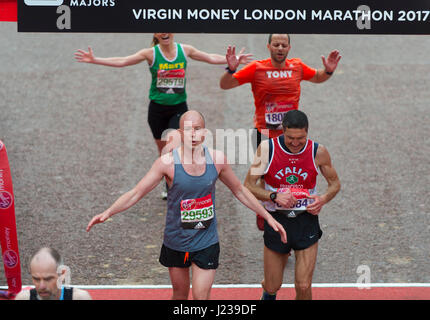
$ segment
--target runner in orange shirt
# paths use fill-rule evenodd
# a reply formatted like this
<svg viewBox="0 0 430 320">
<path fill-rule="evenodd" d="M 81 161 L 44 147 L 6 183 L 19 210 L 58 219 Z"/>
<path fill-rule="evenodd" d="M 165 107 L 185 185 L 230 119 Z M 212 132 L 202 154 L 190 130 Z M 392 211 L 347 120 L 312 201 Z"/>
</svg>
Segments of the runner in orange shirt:
<svg viewBox="0 0 430 320">
<path fill-rule="evenodd" d="M 255 106 L 254 125 L 257 130 L 257 148 L 261 141 L 261 134 L 270 138 L 276 137 L 282 134 L 282 119 L 289 110 L 298 109 L 301 90 L 300 81 L 307 80 L 316 83 L 322 83 L 329 79 L 336 69 L 341 56 L 337 50 L 333 50 L 326 58 L 322 56 L 323 69 L 315 69 L 308 66 L 298 58 L 286 59 L 291 48 L 289 34 L 270 34 L 267 46 L 270 53 L 270 58 L 251 62 L 240 70 L 236 72 L 239 62 L 235 54 L 235 47 L 228 46 L 226 57 L 228 66 L 220 81 L 221 89 L 230 89 L 246 83 L 251 83 Z M 257 227 L 263 231 L 263 222 L 257 215 Z"/>
</svg>

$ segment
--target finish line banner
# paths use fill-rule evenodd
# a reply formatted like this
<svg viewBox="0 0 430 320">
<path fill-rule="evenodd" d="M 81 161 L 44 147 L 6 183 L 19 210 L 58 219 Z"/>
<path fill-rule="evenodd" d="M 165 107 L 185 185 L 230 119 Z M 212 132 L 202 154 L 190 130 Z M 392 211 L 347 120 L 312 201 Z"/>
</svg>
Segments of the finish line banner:
<svg viewBox="0 0 430 320">
<path fill-rule="evenodd" d="M 389 1 L 385 0 L 346 0 L 261 1 L 259 7 L 250 1 L 240 0 L 232 1 L 220 0 L 212 3 L 208 1 L 180 1 L 166 0 L 162 1 L 136 0 L 18 0 L 18 32 L 68 32 L 143 33 L 164 32 L 187 33 L 265 33 L 284 32 L 302 34 L 430 34 L 430 0 Z"/>
<path fill-rule="evenodd" d="M 8 283 L 8 297 L 15 295 L 21 291 L 21 271 L 17 235 L 14 201 L 14 196 L 11 176 L 7 153 L 5 146 L 0 139 L 0 240 L 2 256 L 6 278 Z"/>
</svg>

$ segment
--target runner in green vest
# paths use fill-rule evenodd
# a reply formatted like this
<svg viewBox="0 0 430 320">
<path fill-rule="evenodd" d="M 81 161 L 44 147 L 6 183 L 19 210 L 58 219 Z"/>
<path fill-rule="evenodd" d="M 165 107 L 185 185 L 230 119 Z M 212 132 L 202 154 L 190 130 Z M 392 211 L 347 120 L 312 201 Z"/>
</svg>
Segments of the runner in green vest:
<svg viewBox="0 0 430 320">
<path fill-rule="evenodd" d="M 152 47 L 143 49 L 129 56 L 102 58 L 94 56 L 92 49 L 88 46 L 88 52 L 83 50 L 77 50 L 75 57 L 77 61 L 114 67 L 124 67 L 134 65 L 144 61 L 148 63 L 152 77 L 151 85 L 149 95 L 148 121 L 160 155 L 167 142 L 162 138 L 162 133 L 168 129 L 179 129 L 179 117 L 188 110 L 186 90 L 186 76 L 187 58 L 211 64 L 227 64 L 225 55 L 211 54 L 199 50 L 190 45 L 175 43 L 173 33 L 154 33 Z M 237 57 L 242 65 L 250 62 L 252 54 L 244 54 L 242 50 Z M 163 199 L 167 198 L 167 193 L 163 192 Z"/>
</svg>

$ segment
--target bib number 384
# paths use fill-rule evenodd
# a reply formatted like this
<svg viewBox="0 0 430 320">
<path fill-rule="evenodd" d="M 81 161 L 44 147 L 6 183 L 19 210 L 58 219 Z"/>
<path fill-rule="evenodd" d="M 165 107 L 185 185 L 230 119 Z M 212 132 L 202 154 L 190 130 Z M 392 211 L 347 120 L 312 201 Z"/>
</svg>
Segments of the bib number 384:
<svg viewBox="0 0 430 320">
<path fill-rule="evenodd" d="M 214 215 L 214 208 L 212 199 L 211 194 L 204 197 L 195 199 L 186 199 L 181 201 L 181 224 L 182 228 L 187 229 L 207 229 L 213 221 Z"/>
</svg>

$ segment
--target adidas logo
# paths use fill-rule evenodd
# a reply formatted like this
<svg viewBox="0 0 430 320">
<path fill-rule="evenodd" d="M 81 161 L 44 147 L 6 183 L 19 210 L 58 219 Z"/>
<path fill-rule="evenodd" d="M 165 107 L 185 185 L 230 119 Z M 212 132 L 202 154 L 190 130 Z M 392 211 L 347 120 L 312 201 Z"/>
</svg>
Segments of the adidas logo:
<svg viewBox="0 0 430 320">
<path fill-rule="evenodd" d="M 165 92 L 168 94 L 174 94 L 175 93 L 173 89 L 171 88 L 170 88 Z"/>
<path fill-rule="evenodd" d="M 292 211 L 288 213 L 288 217 L 291 218 L 295 218 L 296 216 L 295 212 L 293 211 Z"/>
<path fill-rule="evenodd" d="M 196 229 L 205 229 L 206 228 L 202 222 L 200 222 L 193 228 Z"/>
</svg>

